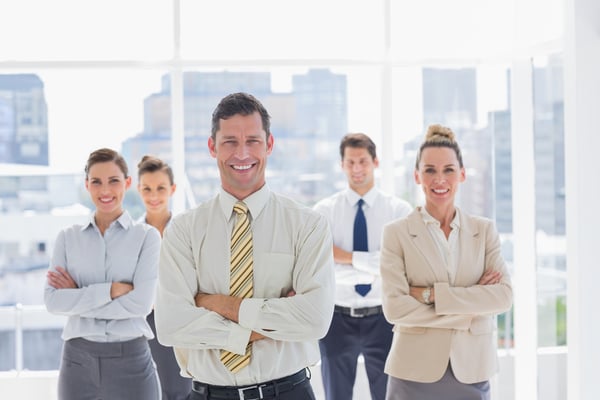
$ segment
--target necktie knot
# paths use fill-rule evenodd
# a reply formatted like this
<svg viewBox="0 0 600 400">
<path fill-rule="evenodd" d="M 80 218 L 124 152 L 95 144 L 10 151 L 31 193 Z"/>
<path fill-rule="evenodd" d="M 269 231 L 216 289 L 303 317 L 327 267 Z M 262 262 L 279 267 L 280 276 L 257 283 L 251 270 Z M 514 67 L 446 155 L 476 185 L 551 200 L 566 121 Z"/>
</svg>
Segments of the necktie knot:
<svg viewBox="0 0 600 400">
<path fill-rule="evenodd" d="M 243 202 L 242 201 L 238 201 L 234 206 L 233 208 L 234 212 L 238 215 L 243 214 L 247 214 L 248 210 L 248 209 L 247 205 Z"/>
</svg>

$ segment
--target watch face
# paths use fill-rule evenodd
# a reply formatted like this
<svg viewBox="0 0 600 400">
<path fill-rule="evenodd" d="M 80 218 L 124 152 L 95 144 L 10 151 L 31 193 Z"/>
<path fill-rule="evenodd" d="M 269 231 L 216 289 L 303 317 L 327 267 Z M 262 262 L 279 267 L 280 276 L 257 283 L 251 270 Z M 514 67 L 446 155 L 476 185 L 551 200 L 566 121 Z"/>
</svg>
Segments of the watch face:
<svg viewBox="0 0 600 400">
<path fill-rule="evenodd" d="M 427 288 L 423 290 L 422 295 L 423 299 L 426 304 L 428 304 L 430 303 L 429 299 L 430 295 L 430 290 L 431 289 Z"/>
</svg>

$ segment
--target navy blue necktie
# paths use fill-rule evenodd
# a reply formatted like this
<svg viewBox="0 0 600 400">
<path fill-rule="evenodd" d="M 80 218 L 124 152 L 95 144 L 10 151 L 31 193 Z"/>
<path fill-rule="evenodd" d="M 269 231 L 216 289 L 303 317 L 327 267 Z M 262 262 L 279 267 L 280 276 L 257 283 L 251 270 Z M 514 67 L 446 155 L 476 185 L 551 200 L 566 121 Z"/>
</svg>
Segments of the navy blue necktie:
<svg viewBox="0 0 600 400">
<path fill-rule="evenodd" d="M 361 197 L 357 204 L 357 211 L 355 217 L 354 223 L 353 238 L 353 251 L 368 251 L 368 240 L 366 220 L 362 207 L 364 201 Z M 371 284 L 356 284 L 355 287 L 356 292 L 360 294 L 361 296 L 365 296 L 371 289 Z"/>
</svg>

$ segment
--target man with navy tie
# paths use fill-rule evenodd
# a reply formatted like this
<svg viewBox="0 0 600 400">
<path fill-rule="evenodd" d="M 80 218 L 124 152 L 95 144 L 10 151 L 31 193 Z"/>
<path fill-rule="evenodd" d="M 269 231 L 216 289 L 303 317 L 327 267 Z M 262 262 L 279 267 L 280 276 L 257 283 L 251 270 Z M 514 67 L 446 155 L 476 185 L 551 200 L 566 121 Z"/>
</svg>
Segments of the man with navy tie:
<svg viewBox="0 0 600 400">
<path fill-rule="evenodd" d="M 372 400 L 384 400 L 388 376 L 384 372 L 384 365 L 392 340 L 392 327 L 386 320 L 382 312 L 381 285 L 379 269 L 380 239 L 384 224 L 411 213 L 412 207 L 405 201 L 376 189 L 374 172 L 379 163 L 374 142 L 364 133 L 350 133 L 343 137 L 340 144 L 341 166 L 347 177 L 348 188 L 318 202 L 314 208 L 328 219 L 332 231 L 335 266 L 336 294 L 334 315 L 328 333 L 320 342 L 322 380 L 327 400 L 351 400 L 356 374 L 358 356 L 363 354 Z"/>
</svg>

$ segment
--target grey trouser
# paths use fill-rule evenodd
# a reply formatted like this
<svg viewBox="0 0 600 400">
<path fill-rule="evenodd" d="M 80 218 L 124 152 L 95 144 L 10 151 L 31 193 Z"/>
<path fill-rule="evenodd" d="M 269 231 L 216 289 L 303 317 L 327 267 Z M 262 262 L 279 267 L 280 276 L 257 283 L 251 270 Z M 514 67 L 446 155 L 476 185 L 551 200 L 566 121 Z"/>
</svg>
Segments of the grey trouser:
<svg viewBox="0 0 600 400">
<path fill-rule="evenodd" d="M 160 400 L 160 388 L 155 367 L 146 338 L 142 337 L 130 341 L 107 343 L 94 342 L 79 338 L 69 340 L 64 343 L 58 382 L 58 400 Z"/>
<path fill-rule="evenodd" d="M 432 383 L 422 383 L 404 380 L 390 376 L 388 382 L 386 400 L 437 400 L 441 399 L 448 400 L 490 400 L 490 386 L 489 381 L 485 381 L 472 384 L 467 384 L 459 382 L 454 375 L 451 367 L 449 364 L 446 372 L 440 380 Z"/>
</svg>

